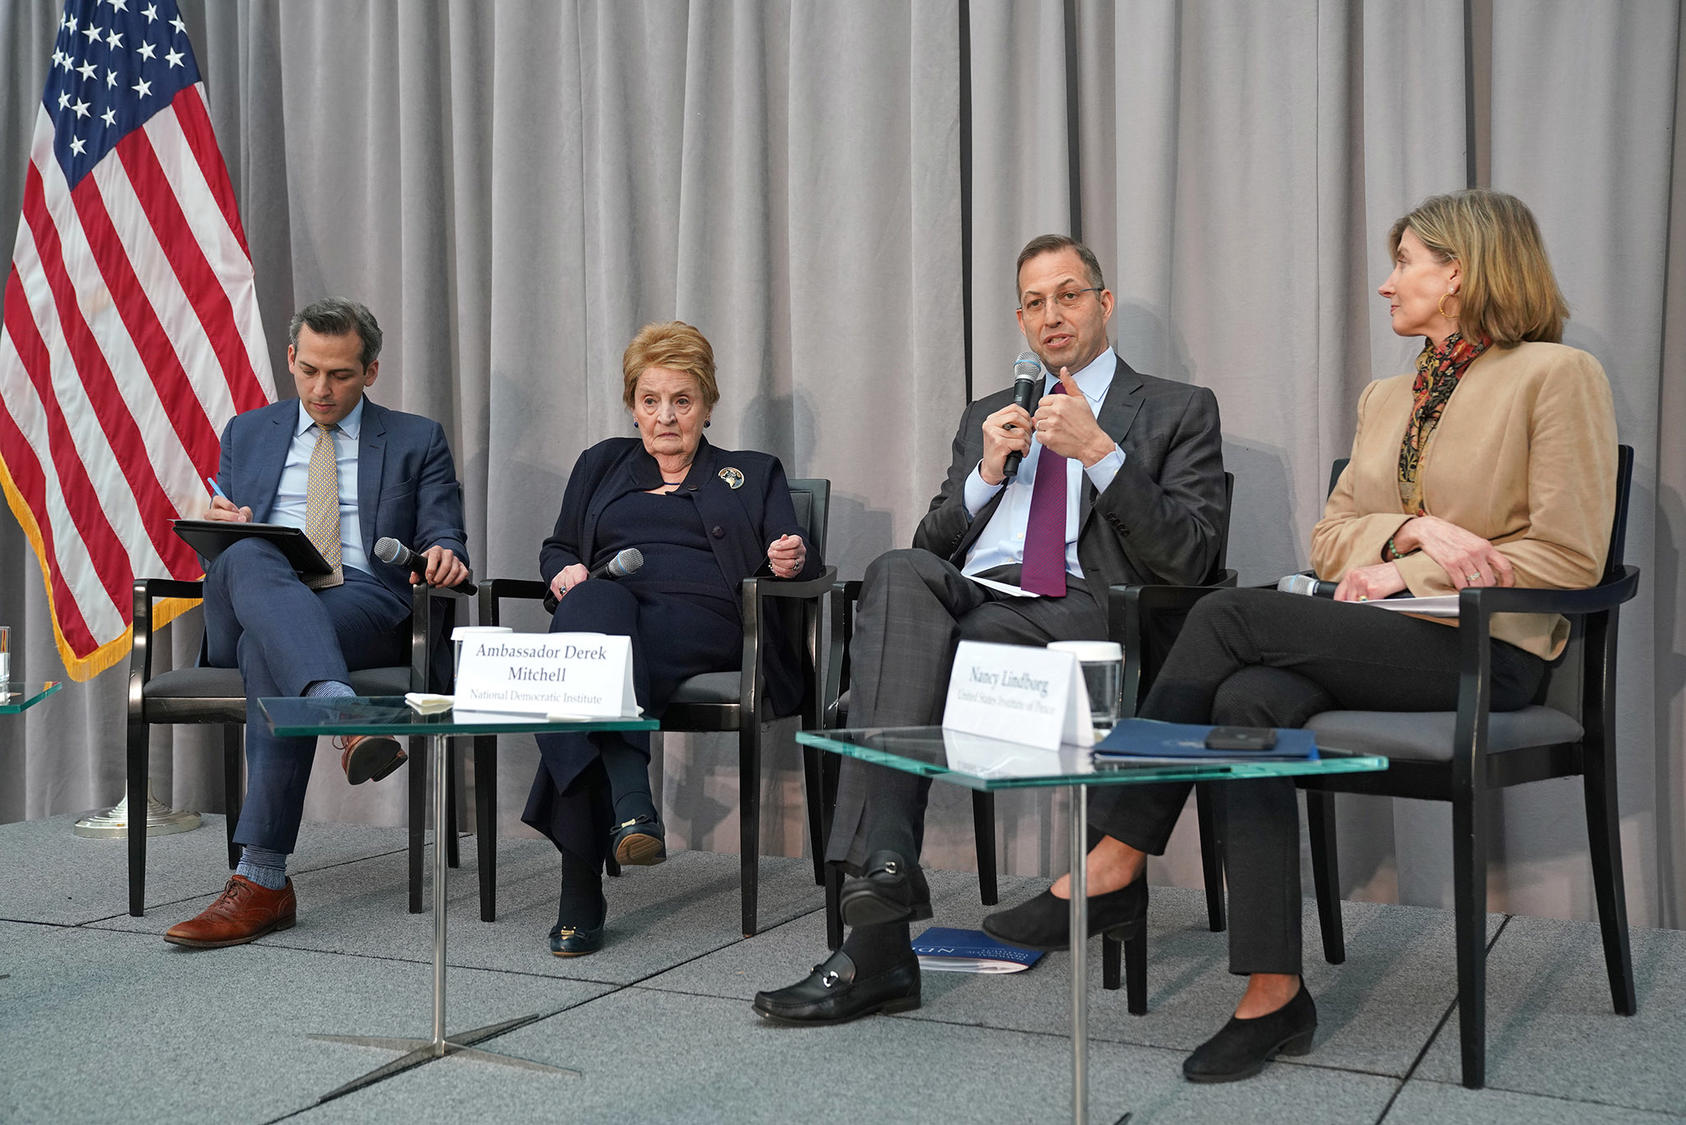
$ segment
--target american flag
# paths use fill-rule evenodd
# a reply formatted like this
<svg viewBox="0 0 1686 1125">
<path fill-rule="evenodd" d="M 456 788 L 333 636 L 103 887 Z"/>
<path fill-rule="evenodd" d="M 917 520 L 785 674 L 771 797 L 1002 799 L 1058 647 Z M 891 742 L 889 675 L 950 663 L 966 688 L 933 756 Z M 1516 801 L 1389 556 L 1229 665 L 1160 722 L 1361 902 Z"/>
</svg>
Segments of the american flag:
<svg viewBox="0 0 1686 1125">
<path fill-rule="evenodd" d="M 135 576 L 199 577 L 197 556 L 170 530 L 173 517 L 202 515 L 208 498 L 203 478 L 216 472 L 220 429 L 231 415 L 274 400 L 274 388 L 258 313 L 251 261 L 227 172 L 215 140 L 195 59 L 174 0 L 69 0 L 65 6 L 35 127 L 0 334 L 0 486 L 39 557 L 61 657 L 71 678 L 83 680 L 121 660 L 128 650 Z"/>
</svg>

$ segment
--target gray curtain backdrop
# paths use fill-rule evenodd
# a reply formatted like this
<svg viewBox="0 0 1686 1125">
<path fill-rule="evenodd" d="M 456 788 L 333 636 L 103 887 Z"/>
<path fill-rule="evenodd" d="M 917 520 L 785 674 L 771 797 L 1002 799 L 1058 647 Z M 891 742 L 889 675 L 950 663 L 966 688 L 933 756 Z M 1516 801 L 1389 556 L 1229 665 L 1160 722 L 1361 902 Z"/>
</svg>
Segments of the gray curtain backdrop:
<svg viewBox="0 0 1686 1125">
<path fill-rule="evenodd" d="M 716 345 L 723 395 L 710 440 L 777 452 L 791 474 L 834 481 L 830 559 L 849 577 L 909 535 L 941 478 L 960 405 L 1007 382 L 1015 353 L 1013 257 L 1030 235 L 1067 229 L 1095 246 L 1118 300 L 1114 344 L 1138 369 L 1214 388 L 1224 413 L 1226 465 L 1238 476 L 1230 560 L 1249 584 L 1304 566 L 1331 459 L 1347 452 L 1358 393 L 1369 379 L 1409 369 L 1418 343 L 1395 338 L 1374 287 L 1387 273 L 1385 229 L 1421 196 L 1477 183 L 1515 192 L 1536 210 L 1573 313 L 1566 340 L 1599 356 L 1612 378 L 1621 435 L 1639 454 L 1627 557 L 1644 571 L 1641 598 L 1623 614 L 1620 718 L 1623 826 L 1631 916 L 1637 924 L 1680 926 L 1686 901 L 1686 628 L 1679 623 L 1686 516 L 1682 345 L 1686 338 L 1686 160 L 1673 139 L 1686 117 L 1679 0 L 1417 0 L 1408 4 L 1327 0 L 787 2 L 306 2 L 183 2 L 252 247 L 266 330 L 282 388 L 285 320 L 296 305 L 330 292 L 366 299 L 388 330 L 378 400 L 442 420 L 459 458 L 477 573 L 530 576 L 576 454 L 604 436 L 632 432 L 619 400 L 619 353 L 641 323 L 675 317 L 698 324 Z M 77 812 L 121 796 L 125 671 L 118 668 L 0 726 L 0 821 Z M 1578 784 L 1554 781 L 1503 796 L 1491 879 L 1493 908 L 1555 916 L 1592 916 Z M 1430 904 L 1449 902 L 1450 817 L 1436 805 L 1342 798 L 1343 879 L 1349 896 Z M 51 0 L 0 0 L 0 221 L 10 233 L 58 7 Z M 678 845 L 735 848 L 735 757 L 726 738 L 668 739 L 662 800 Z M 0 527 L 0 608 L 29 677 L 58 676 L 38 566 L 11 520 Z M 220 750 L 206 731 L 154 733 L 154 787 L 175 806 L 219 809 Z M 1058 870 L 1063 834 L 1061 803 L 1029 795 L 1001 802 L 1009 870 Z M 306 817 L 401 823 L 402 785 L 346 787 L 324 748 Z M 798 755 L 784 744 L 764 785 L 766 850 L 796 855 L 804 849 Z M 936 866 L 971 866 L 969 800 L 939 785 L 928 840 Z M 536 758 L 529 739 L 504 739 L 499 827 L 512 834 Z M 1190 822 L 1153 877 L 1199 884 Z M 197 612 L 171 628 L 173 659 L 188 662 L 198 646 Z M 119 844 L 111 847 L 115 903 L 123 860 Z"/>
</svg>

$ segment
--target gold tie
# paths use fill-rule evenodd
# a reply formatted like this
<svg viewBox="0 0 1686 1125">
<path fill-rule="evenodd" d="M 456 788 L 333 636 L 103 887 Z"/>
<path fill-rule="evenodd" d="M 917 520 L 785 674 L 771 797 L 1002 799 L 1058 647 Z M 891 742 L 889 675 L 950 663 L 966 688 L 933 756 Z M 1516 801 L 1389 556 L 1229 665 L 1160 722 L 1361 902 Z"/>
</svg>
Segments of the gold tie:
<svg viewBox="0 0 1686 1125">
<path fill-rule="evenodd" d="M 340 523 L 340 510 L 336 452 L 332 434 L 338 427 L 317 424 L 318 435 L 308 468 L 307 488 L 306 535 L 333 569 L 331 574 L 313 576 L 305 579 L 306 584 L 314 590 L 340 585 L 343 581 Z"/>
</svg>

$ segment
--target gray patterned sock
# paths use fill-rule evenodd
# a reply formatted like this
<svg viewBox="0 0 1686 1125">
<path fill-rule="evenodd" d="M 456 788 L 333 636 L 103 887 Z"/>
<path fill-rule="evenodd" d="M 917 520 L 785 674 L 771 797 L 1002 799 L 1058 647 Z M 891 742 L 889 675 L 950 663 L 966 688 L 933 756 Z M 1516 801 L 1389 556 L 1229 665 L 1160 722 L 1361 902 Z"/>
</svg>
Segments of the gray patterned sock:
<svg viewBox="0 0 1686 1125">
<path fill-rule="evenodd" d="M 285 887 L 287 879 L 286 872 L 288 854 L 249 844 L 244 846 L 241 860 L 234 873 L 270 890 L 280 890 Z"/>
</svg>

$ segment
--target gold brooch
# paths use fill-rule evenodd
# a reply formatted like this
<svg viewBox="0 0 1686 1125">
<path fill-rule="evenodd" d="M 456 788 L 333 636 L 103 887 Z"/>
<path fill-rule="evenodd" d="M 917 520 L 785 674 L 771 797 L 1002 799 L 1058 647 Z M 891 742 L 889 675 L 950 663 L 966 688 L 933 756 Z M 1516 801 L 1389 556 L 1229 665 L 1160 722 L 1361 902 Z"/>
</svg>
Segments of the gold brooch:
<svg viewBox="0 0 1686 1125">
<path fill-rule="evenodd" d="M 733 490 L 739 489 L 744 484 L 744 476 L 737 468 L 727 467 L 720 470 L 717 475 Z"/>
</svg>

